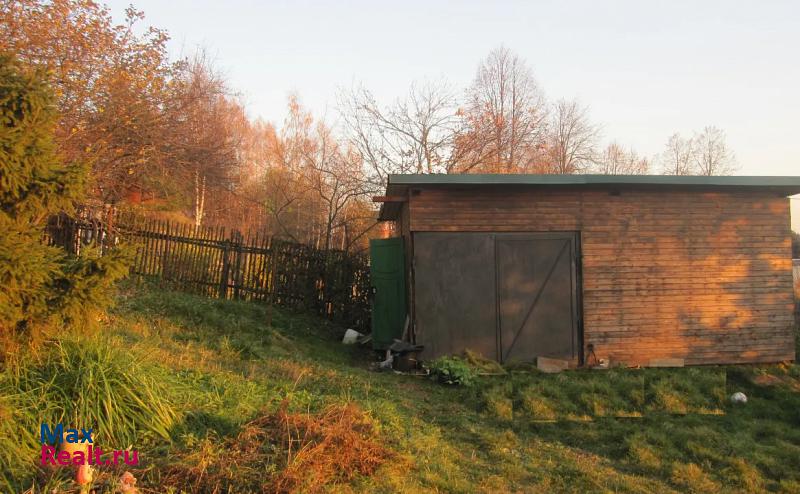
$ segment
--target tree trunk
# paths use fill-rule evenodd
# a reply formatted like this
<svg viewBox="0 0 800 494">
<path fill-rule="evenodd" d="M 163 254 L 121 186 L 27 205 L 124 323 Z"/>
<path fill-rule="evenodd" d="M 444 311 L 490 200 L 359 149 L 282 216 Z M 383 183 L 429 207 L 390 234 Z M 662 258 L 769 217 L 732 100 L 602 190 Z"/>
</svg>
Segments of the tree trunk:
<svg viewBox="0 0 800 494">
<path fill-rule="evenodd" d="M 204 174 L 201 179 L 199 172 L 196 170 L 195 177 L 195 227 L 201 227 L 204 214 L 204 208 L 206 185 L 206 178 Z"/>
</svg>

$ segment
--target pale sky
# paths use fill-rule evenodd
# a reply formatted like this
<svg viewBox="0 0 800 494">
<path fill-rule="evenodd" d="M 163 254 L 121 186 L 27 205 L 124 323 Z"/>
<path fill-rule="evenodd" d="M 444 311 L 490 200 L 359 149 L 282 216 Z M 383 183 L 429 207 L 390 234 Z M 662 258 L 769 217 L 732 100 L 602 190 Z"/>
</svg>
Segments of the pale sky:
<svg viewBox="0 0 800 494">
<path fill-rule="evenodd" d="M 250 115 L 280 124 L 286 112 L 286 96 L 294 91 L 315 114 L 336 119 L 335 100 L 337 88 L 362 83 L 386 103 L 404 94 L 413 80 L 446 80 L 459 89 L 468 86 L 479 62 L 493 47 L 504 45 L 526 59 L 548 98 L 575 98 L 590 107 L 591 118 L 602 126 L 605 140 L 615 139 L 649 157 L 660 153 L 669 135 L 677 131 L 687 136 L 709 124 L 725 129 L 743 175 L 797 175 L 800 167 L 800 1 L 519 1 L 442 1 L 406 0 L 402 2 L 356 1 L 301 1 L 137 0 L 133 5 L 146 13 L 146 23 L 167 29 L 171 35 L 170 52 L 175 57 L 205 46 L 248 107 Z M 107 2 L 118 20 L 131 0 Z M 800 230 L 800 214 L 794 214 L 795 229 Z"/>
</svg>

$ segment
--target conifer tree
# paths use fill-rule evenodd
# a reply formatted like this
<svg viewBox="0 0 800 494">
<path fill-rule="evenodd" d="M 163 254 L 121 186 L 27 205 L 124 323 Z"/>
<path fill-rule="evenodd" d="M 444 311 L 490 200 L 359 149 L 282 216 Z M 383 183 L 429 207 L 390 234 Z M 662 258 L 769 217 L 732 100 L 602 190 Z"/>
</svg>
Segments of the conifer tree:
<svg viewBox="0 0 800 494">
<path fill-rule="evenodd" d="M 53 95 L 42 74 L 27 69 L 8 55 L 0 54 L 0 341 L 5 349 L 12 348 L 11 342 L 48 328 L 61 328 L 67 325 L 79 326 L 96 315 L 93 311 L 108 304 L 112 283 L 126 274 L 126 255 L 123 250 L 101 257 L 91 250 L 80 257 L 69 257 L 63 249 L 44 245 L 43 240 L 44 228 L 49 217 L 62 211 L 71 211 L 75 203 L 81 199 L 88 178 L 88 166 L 62 162 L 57 153 L 53 135 L 57 117 Z"/>
</svg>

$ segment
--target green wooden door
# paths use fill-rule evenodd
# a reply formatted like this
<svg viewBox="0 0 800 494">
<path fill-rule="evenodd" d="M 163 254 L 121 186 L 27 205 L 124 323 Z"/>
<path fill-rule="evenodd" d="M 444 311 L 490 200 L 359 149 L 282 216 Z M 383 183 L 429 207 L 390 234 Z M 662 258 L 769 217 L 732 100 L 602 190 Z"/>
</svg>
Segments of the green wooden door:
<svg viewBox="0 0 800 494">
<path fill-rule="evenodd" d="M 380 350 L 386 349 L 396 339 L 401 338 L 406 316 L 406 301 L 403 246 L 402 238 L 389 238 L 370 240 L 370 267 L 371 281 L 373 293 L 371 321 L 373 348 Z"/>
</svg>

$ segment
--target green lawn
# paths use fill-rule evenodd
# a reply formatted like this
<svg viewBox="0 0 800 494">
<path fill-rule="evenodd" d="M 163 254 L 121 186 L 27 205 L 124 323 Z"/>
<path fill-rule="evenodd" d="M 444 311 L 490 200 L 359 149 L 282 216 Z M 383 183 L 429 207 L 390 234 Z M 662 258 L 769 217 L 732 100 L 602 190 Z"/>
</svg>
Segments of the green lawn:
<svg viewBox="0 0 800 494">
<path fill-rule="evenodd" d="M 586 371 L 547 375 L 521 366 L 504 375 L 480 377 L 472 387 L 449 387 L 426 378 L 369 371 L 370 351 L 339 344 L 343 329 L 321 320 L 249 303 L 217 301 L 168 291 L 127 287 L 99 334 L 78 339 L 69 337 L 17 365 L 8 365 L 0 378 L 0 459 L 7 490 L 76 491 L 65 469 L 37 471 L 38 423 L 60 419 L 99 421 L 96 440 L 109 448 L 137 448 L 142 464 L 132 469 L 143 492 L 246 492 L 259 490 L 354 492 L 800 492 L 800 367 L 792 366 Z M 114 491 L 114 480 L 125 468 L 102 470 L 96 484 L 99 492 Z M 745 406 L 730 406 L 726 398 L 734 391 L 744 391 L 750 400 Z"/>
</svg>

